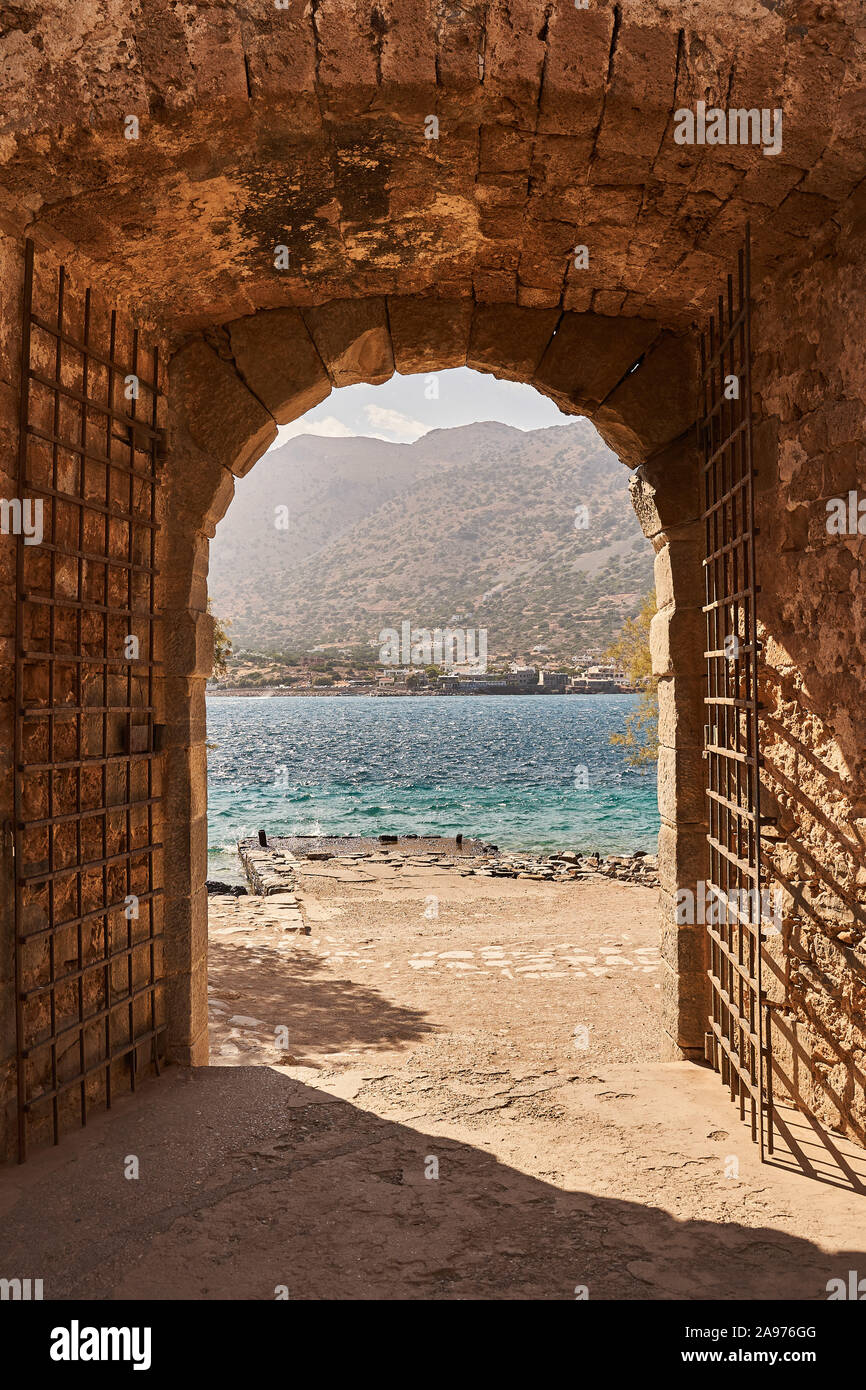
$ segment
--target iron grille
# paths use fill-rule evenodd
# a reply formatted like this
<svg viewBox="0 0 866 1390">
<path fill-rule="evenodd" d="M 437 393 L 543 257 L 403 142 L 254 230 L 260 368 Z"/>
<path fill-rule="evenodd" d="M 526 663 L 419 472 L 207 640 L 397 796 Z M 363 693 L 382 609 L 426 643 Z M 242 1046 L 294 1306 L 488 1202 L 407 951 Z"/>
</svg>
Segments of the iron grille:
<svg viewBox="0 0 866 1390">
<path fill-rule="evenodd" d="M 134 1088 L 138 1071 L 150 1064 L 158 1073 L 163 1047 L 161 891 L 157 814 L 160 798 L 160 771 L 155 738 L 157 483 L 161 404 L 159 355 L 114 311 L 107 310 L 89 290 L 77 295 L 64 268 L 34 272 L 34 246 L 26 242 L 17 495 L 42 519 L 17 545 L 15 800 L 15 862 L 18 1142 L 22 1162 L 30 1137 L 60 1137 L 62 1127 L 85 1123 L 90 1107 L 110 1104 L 117 1088 Z"/>
<path fill-rule="evenodd" d="M 736 288 L 732 275 L 701 340 L 701 392 L 699 427 L 704 489 L 706 658 L 707 672 L 705 747 L 709 847 L 706 904 L 712 1007 L 707 1038 L 708 1057 L 739 1105 L 741 1119 L 749 1118 L 753 1138 L 772 1153 L 772 1096 L 761 966 L 762 916 L 760 769 L 754 501 L 750 359 L 750 244 L 748 227 L 744 247 L 739 254 Z"/>
</svg>

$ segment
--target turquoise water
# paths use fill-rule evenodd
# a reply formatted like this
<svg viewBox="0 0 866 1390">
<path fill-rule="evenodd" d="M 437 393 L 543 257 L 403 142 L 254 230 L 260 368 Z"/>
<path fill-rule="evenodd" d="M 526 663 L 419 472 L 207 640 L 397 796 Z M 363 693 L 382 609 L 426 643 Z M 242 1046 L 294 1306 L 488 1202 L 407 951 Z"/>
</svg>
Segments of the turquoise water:
<svg viewBox="0 0 866 1390">
<path fill-rule="evenodd" d="M 653 850 L 658 829 L 655 768 L 639 771 L 627 767 L 623 750 L 609 744 L 609 734 L 623 729 L 626 715 L 637 706 L 638 696 L 585 696 L 417 697 L 399 699 L 339 697 L 208 697 L 209 755 L 209 876 L 240 879 L 234 842 L 263 828 L 273 834 L 461 833 L 494 842 L 504 849 Z"/>
</svg>

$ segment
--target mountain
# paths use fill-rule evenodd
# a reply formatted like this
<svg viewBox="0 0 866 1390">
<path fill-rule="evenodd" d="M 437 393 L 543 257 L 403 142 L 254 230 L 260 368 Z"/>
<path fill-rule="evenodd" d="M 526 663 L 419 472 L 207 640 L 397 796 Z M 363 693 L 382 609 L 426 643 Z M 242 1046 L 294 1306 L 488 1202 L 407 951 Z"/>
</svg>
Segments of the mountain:
<svg viewBox="0 0 866 1390">
<path fill-rule="evenodd" d="M 211 545 L 210 589 L 215 613 L 230 621 L 234 648 L 307 650 L 321 644 L 378 646 L 380 629 L 408 622 L 417 627 L 459 626 L 487 628 L 489 653 L 528 653 L 538 645 L 557 658 L 609 643 L 652 586 L 652 550 L 641 532 L 627 493 L 628 472 L 585 420 L 526 432 L 494 421 L 429 432 L 410 445 L 365 438 L 301 436 L 266 454 L 237 486 L 236 496 Z M 277 509 L 288 507 L 288 529 L 277 529 Z M 575 529 L 576 508 L 586 508 L 585 528 Z"/>
</svg>

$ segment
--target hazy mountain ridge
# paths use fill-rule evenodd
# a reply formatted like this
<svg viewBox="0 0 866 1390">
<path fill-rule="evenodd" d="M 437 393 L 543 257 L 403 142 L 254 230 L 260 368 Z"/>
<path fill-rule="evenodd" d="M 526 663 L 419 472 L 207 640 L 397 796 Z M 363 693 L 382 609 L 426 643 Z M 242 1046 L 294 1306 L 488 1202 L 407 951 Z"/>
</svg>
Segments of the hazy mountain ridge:
<svg viewBox="0 0 866 1390">
<path fill-rule="evenodd" d="M 492 422 L 430 432 L 410 446 L 362 438 L 337 439 L 301 436 L 262 458 L 242 483 L 212 546 L 210 589 L 215 611 L 231 621 L 235 646 L 304 648 L 330 642 L 348 645 L 377 643 L 379 629 L 406 621 L 429 628 L 453 622 L 487 628 L 490 651 L 527 651 L 542 643 L 559 656 L 610 640 L 625 617 L 635 613 L 652 582 L 652 551 L 641 532 L 627 495 L 628 472 L 583 420 L 528 432 Z M 289 506 L 289 531 L 276 529 L 274 508 Z M 588 528 L 575 530 L 575 508 L 588 508 Z"/>
</svg>

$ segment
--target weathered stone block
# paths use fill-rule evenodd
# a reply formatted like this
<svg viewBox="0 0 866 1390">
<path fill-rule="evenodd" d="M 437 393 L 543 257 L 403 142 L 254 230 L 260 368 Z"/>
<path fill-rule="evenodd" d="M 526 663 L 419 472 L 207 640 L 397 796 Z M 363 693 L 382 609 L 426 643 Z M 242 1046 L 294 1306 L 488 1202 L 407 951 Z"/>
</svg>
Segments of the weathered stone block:
<svg viewBox="0 0 866 1390">
<path fill-rule="evenodd" d="M 246 385 L 261 401 L 279 424 L 285 424 L 305 413 L 327 397 L 332 387 L 328 373 L 308 332 L 301 313 L 295 309 L 274 309 L 235 321 L 228 326 L 232 350 L 239 371 Z"/>
<path fill-rule="evenodd" d="M 669 748 L 701 748 L 703 744 L 703 732 L 706 721 L 706 708 L 704 704 L 705 682 L 701 676 L 680 673 L 660 679 L 657 688 L 659 711 L 658 735 L 660 744 Z"/>
<path fill-rule="evenodd" d="M 272 416 L 246 387 L 231 366 L 221 358 L 201 339 L 196 339 L 177 353 L 170 366 L 170 384 L 171 396 L 194 443 L 238 476 L 243 476 L 273 441 L 276 436 L 276 425 Z"/>
<path fill-rule="evenodd" d="M 467 360 L 468 367 L 492 373 L 500 378 L 523 381 L 532 377 L 543 356 L 560 316 L 558 309 L 548 310 L 525 309 L 515 304 L 482 304 L 477 307 L 473 317 Z"/>
<path fill-rule="evenodd" d="M 593 421 L 607 444 L 631 467 L 641 463 L 688 430 L 695 420 L 697 396 L 697 360 L 694 342 L 691 336 L 678 336 L 665 332 L 656 341 L 640 366 L 623 380 L 593 415 Z"/>
<path fill-rule="evenodd" d="M 788 1001 L 789 992 L 788 971 L 788 952 L 783 934 L 771 932 L 765 936 L 762 946 L 762 988 L 770 1005 L 785 1007 Z"/>
<path fill-rule="evenodd" d="M 675 973 L 685 973 L 695 979 L 704 975 L 708 964 L 708 938 L 705 926 L 697 925 L 681 925 L 670 919 L 663 918 L 661 928 L 661 957 Z"/>
<path fill-rule="evenodd" d="M 478 304 L 516 304 L 517 294 L 517 279 L 515 270 L 505 269 L 482 268 L 474 272 L 472 278 L 473 293 Z"/>
<path fill-rule="evenodd" d="M 485 27 L 485 87 L 500 94 L 504 108 L 513 113 L 517 122 L 537 119 L 537 105 L 546 53 L 544 37 L 538 22 L 538 11 L 534 0 L 510 0 L 507 9 L 492 8 L 487 12 Z"/>
<path fill-rule="evenodd" d="M 213 669 L 214 637 L 214 619 L 206 612 L 187 611 L 173 614 L 170 622 L 163 624 L 163 639 L 166 665 L 170 670 L 189 676 L 200 676 L 209 679 Z"/>
<path fill-rule="evenodd" d="M 706 803 L 704 784 L 705 776 L 704 762 L 700 748 L 677 749 L 660 747 L 658 757 L 658 805 L 661 818 L 671 824 L 700 821 L 705 817 Z"/>
<path fill-rule="evenodd" d="M 694 974 L 676 973 L 665 963 L 660 983 L 660 1009 L 663 1026 L 678 1047 L 687 1053 L 702 1056 L 710 1001 L 710 989 L 708 977 L 703 973 Z"/>
<path fill-rule="evenodd" d="M 207 881 L 207 828 L 206 817 L 203 813 L 195 819 L 191 818 L 192 792 L 188 776 L 188 767 L 179 766 L 179 776 L 168 779 L 166 815 L 163 838 L 166 862 L 180 865 L 194 888 Z M 177 886 L 167 875 L 167 901 L 180 897 Z M 182 924 L 173 920 L 170 927 L 182 938 L 186 934 Z"/>
<path fill-rule="evenodd" d="M 190 971 L 167 976 L 165 991 L 168 1032 L 168 1050 L 170 1058 L 179 1065 L 205 1066 L 208 1060 L 207 1007 L 207 958 L 203 956 L 193 963 Z"/>
<path fill-rule="evenodd" d="M 560 293 L 558 287 L 548 288 L 519 283 L 517 293 L 517 302 L 520 307 L 537 309 L 558 308 L 560 301 Z"/>
<path fill-rule="evenodd" d="M 627 8 L 617 38 L 615 61 L 611 64 L 602 124 L 595 153 L 600 159 L 613 154 L 625 154 L 632 166 L 640 156 L 653 162 L 670 118 L 670 93 L 674 90 L 678 67 L 678 37 L 670 27 L 662 23 L 636 23 L 631 20 Z"/>
<path fill-rule="evenodd" d="M 413 0 L 390 0 L 381 38 L 380 83 L 386 102 L 400 102 L 401 112 L 415 115 L 421 131 L 423 117 L 431 111 L 430 92 L 436 83 L 436 64 L 437 30 L 429 21 L 429 14 Z"/>
<path fill-rule="evenodd" d="M 338 387 L 360 383 L 379 384 L 389 379 L 395 370 L 385 300 L 381 298 L 333 301 L 318 308 L 304 310 L 304 320 L 334 385 Z"/>
<path fill-rule="evenodd" d="M 702 523 L 695 523 L 678 531 L 655 553 L 654 572 L 657 608 L 661 609 L 676 603 L 681 607 L 702 606 L 704 594 L 704 570 L 702 562 L 705 547 L 704 530 Z"/>
<path fill-rule="evenodd" d="M 707 848 L 705 828 L 699 825 L 691 826 L 681 825 L 677 828 L 663 823 L 660 829 L 658 847 L 660 884 L 664 891 L 673 899 L 679 887 L 688 888 L 695 893 L 697 882 L 706 880 Z"/>
<path fill-rule="evenodd" d="M 704 662 L 705 626 L 703 613 L 698 608 L 682 609 L 678 605 L 664 609 L 654 615 L 650 625 L 650 646 L 653 674 L 660 677 L 680 673 L 689 675 L 702 669 Z"/>
<path fill-rule="evenodd" d="M 352 0 L 339 0 L 335 3 L 317 14 L 314 32 L 317 42 L 316 82 L 327 109 L 334 117 L 368 107 L 371 93 L 375 93 L 377 81 L 377 57 L 370 20 L 370 10 Z"/>
<path fill-rule="evenodd" d="M 466 365 L 474 305 L 472 299 L 452 300 L 418 296 L 395 296 L 388 299 L 388 311 L 395 366 L 396 371 L 404 375 L 426 371 L 439 371 Z"/>
<path fill-rule="evenodd" d="M 550 15 L 545 79 L 541 93 L 539 129 L 544 132 L 560 132 L 573 137 L 580 133 L 585 139 L 583 158 L 589 157 L 601 112 L 614 24 L 614 14 L 603 9 L 577 10 L 573 5 L 555 6 Z"/>
<path fill-rule="evenodd" d="M 212 538 L 218 522 L 226 512 L 234 496 L 235 475 L 220 458 L 194 449 L 184 431 L 169 436 L 171 441 L 171 462 L 166 500 L 172 515 L 177 518 L 184 518 L 191 532 L 199 531 Z"/>
<path fill-rule="evenodd" d="M 181 901 L 172 896 L 167 896 L 165 902 L 167 923 L 171 928 L 166 930 L 165 945 L 165 968 L 168 975 L 176 976 L 190 973 L 195 962 L 206 956 L 208 918 L 206 885 L 202 883 L 194 885 L 188 899 Z"/>
<path fill-rule="evenodd" d="M 167 731 L 166 749 L 171 760 L 169 779 L 175 792 L 182 791 L 183 819 L 199 826 L 207 818 L 207 748 L 205 740 L 191 739 L 187 732 L 187 741 L 183 740 L 184 726 L 169 725 Z M 172 838 L 172 845 L 179 843 Z M 170 804 L 168 796 L 165 801 Z"/>
<path fill-rule="evenodd" d="M 161 557 L 162 579 L 162 605 L 165 612 L 182 611 L 189 606 L 195 611 L 204 611 L 207 603 L 207 579 L 209 554 L 208 537 L 201 531 L 173 527 L 164 541 L 165 551 Z"/>
<path fill-rule="evenodd" d="M 533 385 L 556 401 L 563 410 L 585 412 L 595 419 L 597 407 L 659 333 L 658 323 L 638 318 L 621 319 L 593 314 L 564 313 L 533 378 Z"/>
<path fill-rule="evenodd" d="M 215 97 L 246 108 L 249 99 L 244 49 L 239 18 L 233 10 L 222 10 L 217 19 L 206 7 L 190 14 L 186 29 L 191 81 L 199 97 Z"/>
<path fill-rule="evenodd" d="M 207 735 L 206 716 L 205 678 L 166 674 L 163 682 L 164 696 L 165 747 L 170 754 L 173 749 L 185 747 L 191 743 L 206 742 Z"/>
<path fill-rule="evenodd" d="M 244 44 L 251 93 L 254 103 L 266 98 L 287 104 L 286 97 L 307 92 L 311 101 L 315 102 L 316 56 L 316 35 L 302 4 L 294 3 L 289 8 L 275 9 L 269 16 L 258 15 L 255 30 L 250 26 L 245 29 Z M 300 128 L 309 130 L 310 106 L 304 105 L 302 119 L 294 118 Z"/>
<path fill-rule="evenodd" d="M 770 1025 L 773 1058 L 772 1075 L 774 1096 L 775 1100 L 787 1100 L 806 1106 L 814 1107 L 817 1100 L 819 1112 L 823 1109 L 820 1094 L 816 1096 L 811 1075 L 813 1040 L 810 1028 L 797 1019 L 773 1008 Z M 837 1111 L 830 1122 L 838 1123 L 839 1116 Z"/>
</svg>

